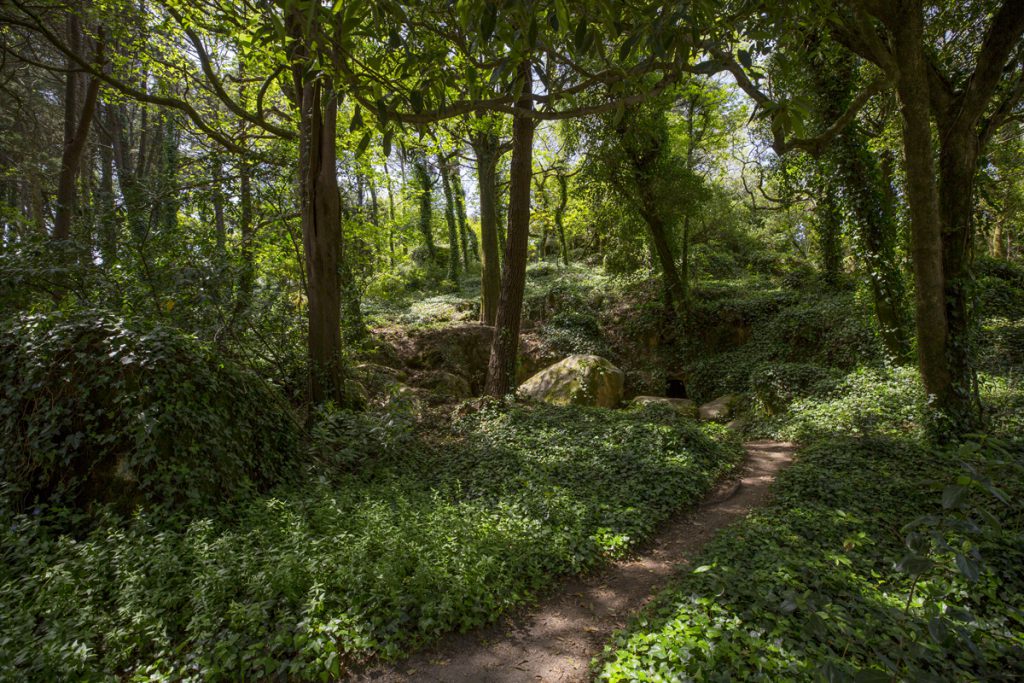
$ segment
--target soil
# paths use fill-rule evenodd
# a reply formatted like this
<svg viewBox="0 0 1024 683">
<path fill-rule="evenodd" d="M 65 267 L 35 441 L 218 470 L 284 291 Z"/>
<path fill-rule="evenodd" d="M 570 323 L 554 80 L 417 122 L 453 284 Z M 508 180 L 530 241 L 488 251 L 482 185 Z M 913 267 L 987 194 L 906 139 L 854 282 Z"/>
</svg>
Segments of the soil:
<svg viewBox="0 0 1024 683">
<path fill-rule="evenodd" d="M 465 634 L 453 636 L 437 646 L 392 666 L 379 665 L 357 674 L 348 680 L 381 683 L 416 681 L 439 683 L 519 683 L 540 681 L 544 683 L 575 683 L 590 680 L 590 662 L 615 630 L 624 627 L 631 616 L 644 607 L 677 573 L 686 570 L 707 541 L 724 527 L 746 516 L 750 511 L 764 505 L 777 473 L 794 459 L 794 444 L 757 440 L 746 444 L 747 457 L 734 478 L 721 483 L 700 505 L 669 521 L 656 538 L 631 559 L 614 563 L 591 575 L 569 579 L 539 604 L 506 617 L 491 626 Z"/>
</svg>

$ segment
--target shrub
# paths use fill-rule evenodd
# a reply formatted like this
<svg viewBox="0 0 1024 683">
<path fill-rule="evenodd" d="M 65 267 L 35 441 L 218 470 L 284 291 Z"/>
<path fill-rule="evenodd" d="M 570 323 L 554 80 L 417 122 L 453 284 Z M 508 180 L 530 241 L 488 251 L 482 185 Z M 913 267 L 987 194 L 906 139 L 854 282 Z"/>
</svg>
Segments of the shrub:
<svg viewBox="0 0 1024 683">
<path fill-rule="evenodd" d="M 59 314 L 21 317 L 0 332 L 0 380 L 5 390 L 0 410 L 3 439 L 0 445 L 0 475 L 17 505 L 46 501 L 85 505 L 94 501 L 131 505 L 138 502 L 196 504 L 219 500 L 250 487 L 265 488 L 281 479 L 295 464 L 298 429 L 289 408 L 270 386 L 253 375 L 219 359 L 212 350 L 180 332 L 158 327 L 142 332 L 122 320 L 95 312 L 64 316 Z"/>
<path fill-rule="evenodd" d="M 835 383 L 829 392 L 822 392 L 817 396 L 802 397 L 791 404 L 786 414 L 773 417 L 756 426 L 757 430 L 772 436 L 804 442 L 830 436 L 878 434 L 922 437 L 927 411 L 926 399 L 916 368 L 860 368 Z M 827 384 L 818 386 L 819 391 L 826 388 Z"/>
<path fill-rule="evenodd" d="M 555 314 L 542 328 L 543 337 L 554 350 L 563 354 L 590 354 L 602 356 L 607 356 L 609 352 L 608 346 L 602 337 L 600 326 L 598 321 L 594 314 L 575 310 L 567 310 Z"/>
<path fill-rule="evenodd" d="M 753 371 L 750 378 L 751 392 L 761 408 L 769 415 L 784 412 L 793 401 L 799 398 L 814 396 L 825 392 L 833 386 L 836 377 L 835 373 L 821 366 L 807 363 L 769 363 L 760 366 Z"/>
</svg>

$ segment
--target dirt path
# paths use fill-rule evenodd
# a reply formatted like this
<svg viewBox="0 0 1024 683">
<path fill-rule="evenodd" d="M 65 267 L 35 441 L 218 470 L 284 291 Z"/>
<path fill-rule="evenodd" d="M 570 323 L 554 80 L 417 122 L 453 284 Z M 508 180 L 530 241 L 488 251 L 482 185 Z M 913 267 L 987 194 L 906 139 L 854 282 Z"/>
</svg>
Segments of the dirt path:
<svg viewBox="0 0 1024 683">
<path fill-rule="evenodd" d="M 612 564 L 591 576 L 570 579 L 559 589 L 530 610 L 505 617 L 492 626 L 462 635 L 455 635 L 437 647 L 416 655 L 393 667 L 375 667 L 349 680 L 382 683 L 417 681 L 441 683 L 517 683 L 539 681 L 546 683 L 574 683 L 588 680 L 589 664 L 614 630 L 625 625 L 629 617 L 646 604 L 674 574 L 690 565 L 691 559 L 716 532 L 763 504 L 776 474 L 793 459 L 794 444 L 763 441 L 746 443 L 748 456 L 734 479 L 725 482 L 705 498 L 701 505 L 669 522 L 656 538 L 634 558 Z"/>
</svg>

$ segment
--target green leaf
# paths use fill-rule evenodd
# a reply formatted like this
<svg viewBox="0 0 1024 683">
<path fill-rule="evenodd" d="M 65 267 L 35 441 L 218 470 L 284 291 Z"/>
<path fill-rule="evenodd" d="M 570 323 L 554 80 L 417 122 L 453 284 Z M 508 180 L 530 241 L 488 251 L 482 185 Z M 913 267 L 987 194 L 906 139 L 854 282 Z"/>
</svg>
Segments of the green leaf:
<svg viewBox="0 0 1024 683">
<path fill-rule="evenodd" d="M 945 643 L 949 636 L 949 632 L 944 619 L 935 615 L 929 620 L 927 628 L 931 637 L 937 644 L 941 645 Z"/>
<path fill-rule="evenodd" d="M 422 91 L 415 89 L 410 92 L 409 100 L 414 113 L 418 113 L 422 111 L 424 107 L 424 101 Z"/>
<path fill-rule="evenodd" d="M 392 145 L 392 140 L 394 131 L 390 129 L 385 132 L 383 136 L 382 143 L 383 153 L 385 157 L 389 157 L 391 153 Z"/>
<path fill-rule="evenodd" d="M 490 40 L 495 28 L 497 20 L 497 4 L 492 2 L 485 3 L 480 23 L 480 29 L 482 40 L 486 41 Z"/>
<path fill-rule="evenodd" d="M 369 144 L 372 137 L 371 131 L 366 131 L 357 146 L 355 150 L 355 155 L 357 158 L 362 156 Z"/>
<path fill-rule="evenodd" d="M 905 556 L 896 566 L 896 570 L 913 575 L 920 575 L 925 573 L 931 569 L 934 565 L 933 561 L 926 557 L 912 553 Z"/>
<path fill-rule="evenodd" d="M 587 21 L 584 17 L 578 23 L 575 31 L 573 44 L 576 52 L 580 54 L 584 49 L 587 36 Z"/>
<path fill-rule="evenodd" d="M 857 683 L 890 683 L 892 679 L 891 675 L 880 669 L 864 669 L 856 673 L 852 679 Z"/>
<path fill-rule="evenodd" d="M 564 31 L 568 29 L 570 25 L 568 8 L 564 0 L 555 0 L 555 9 L 558 20 L 558 31 Z"/>
<path fill-rule="evenodd" d="M 979 567 L 977 562 L 973 559 L 968 557 L 962 553 L 958 553 L 955 558 L 955 562 L 959 572 L 972 583 L 978 582 L 979 574 Z"/>
</svg>

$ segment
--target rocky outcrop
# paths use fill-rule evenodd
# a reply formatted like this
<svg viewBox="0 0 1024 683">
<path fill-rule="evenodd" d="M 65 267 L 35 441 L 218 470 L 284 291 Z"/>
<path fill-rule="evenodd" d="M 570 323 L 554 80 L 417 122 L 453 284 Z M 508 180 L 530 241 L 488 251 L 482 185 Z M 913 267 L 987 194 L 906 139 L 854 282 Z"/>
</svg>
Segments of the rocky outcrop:
<svg viewBox="0 0 1024 683">
<path fill-rule="evenodd" d="M 532 376 L 519 387 L 519 393 L 526 398 L 558 405 L 578 405 L 616 408 L 623 399 L 624 373 L 607 360 L 599 356 L 587 355 L 573 355 Z"/>
<path fill-rule="evenodd" d="M 636 396 L 630 403 L 630 408 L 641 407 L 651 405 L 667 405 L 677 412 L 680 416 L 690 419 L 698 419 L 698 407 L 694 401 L 686 399 L 652 396 Z"/>
<path fill-rule="evenodd" d="M 404 330 L 389 330 L 384 333 L 396 352 L 402 366 L 414 372 L 442 371 L 464 378 L 469 385 L 472 395 L 477 395 L 483 390 L 493 333 L 493 327 L 472 323 L 467 323 L 436 328 Z"/>
</svg>

